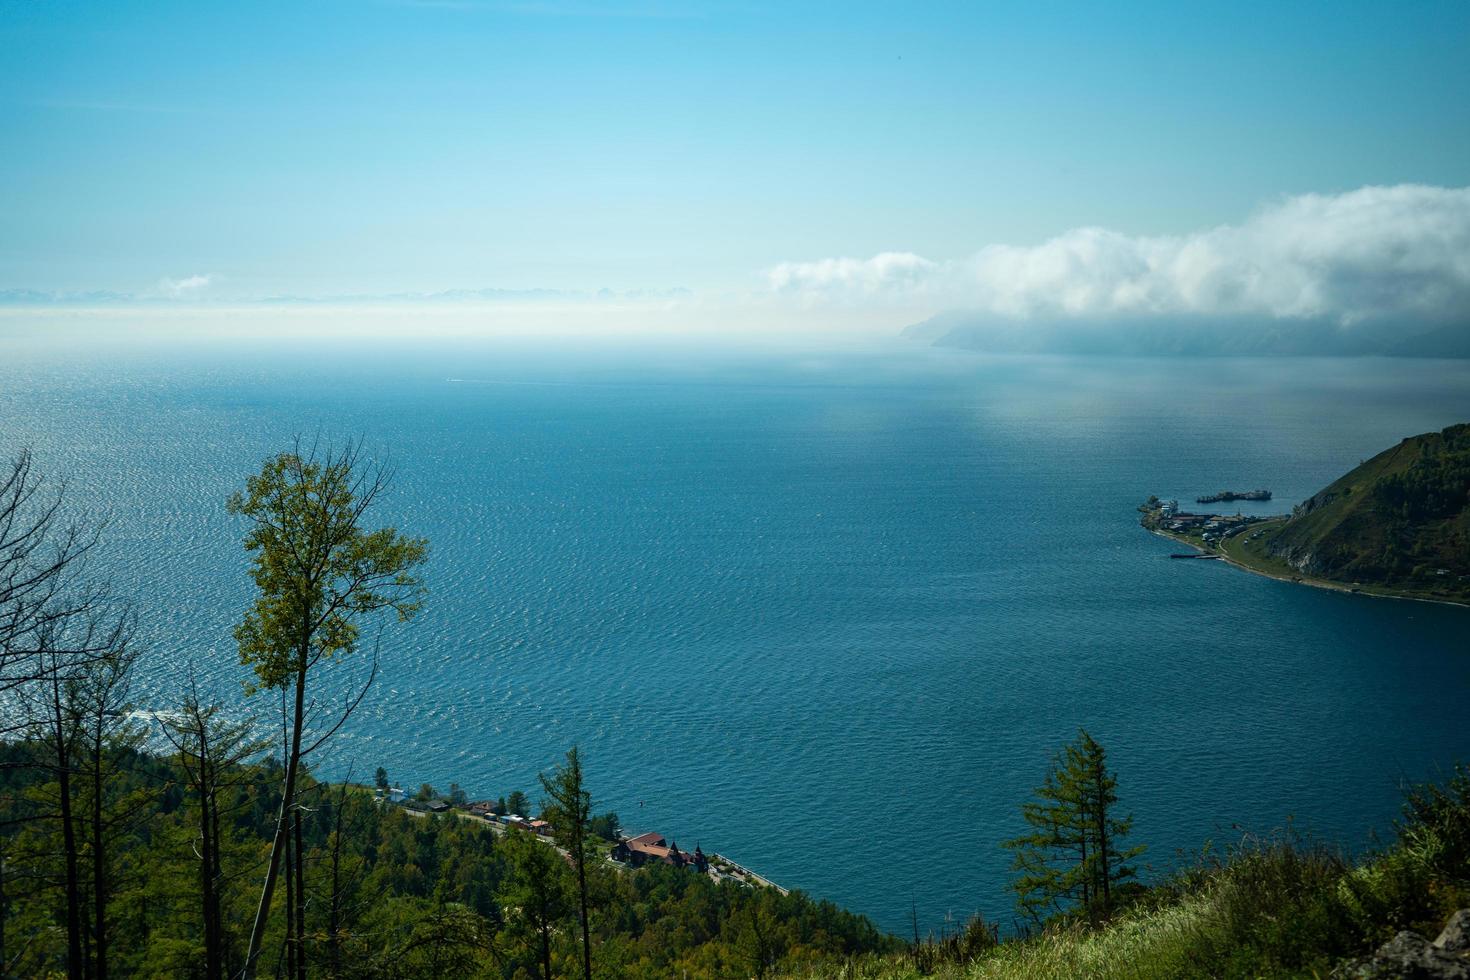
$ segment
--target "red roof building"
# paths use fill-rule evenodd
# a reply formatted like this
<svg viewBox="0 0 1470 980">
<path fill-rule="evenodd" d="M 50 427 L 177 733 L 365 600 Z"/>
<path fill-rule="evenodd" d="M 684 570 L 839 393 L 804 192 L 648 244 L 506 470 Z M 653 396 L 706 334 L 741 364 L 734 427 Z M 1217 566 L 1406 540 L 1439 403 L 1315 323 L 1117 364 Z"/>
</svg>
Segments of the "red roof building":
<svg viewBox="0 0 1470 980">
<path fill-rule="evenodd" d="M 612 858 L 630 864 L 636 867 L 652 861 L 657 861 L 678 867 L 693 865 L 703 870 L 708 865 L 698 847 L 693 855 L 680 851 L 675 843 L 666 841 L 662 835 L 650 832 L 635 837 L 622 839 L 613 849 Z"/>
</svg>

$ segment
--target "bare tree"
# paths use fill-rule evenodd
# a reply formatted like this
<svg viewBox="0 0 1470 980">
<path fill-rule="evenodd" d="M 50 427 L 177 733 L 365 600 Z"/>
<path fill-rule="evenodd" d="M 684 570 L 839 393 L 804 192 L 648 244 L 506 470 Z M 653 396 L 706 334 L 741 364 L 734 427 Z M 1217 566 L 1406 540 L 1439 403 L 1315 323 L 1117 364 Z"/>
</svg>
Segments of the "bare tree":
<svg viewBox="0 0 1470 980">
<path fill-rule="evenodd" d="M 112 778 L 129 751 L 141 745 L 144 729 L 129 720 L 131 679 L 138 652 L 132 644 L 134 625 L 132 614 L 125 610 L 108 619 L 102 629 L 109 654 L 85 661 L 77 670 L 69 694 L 80 729 L 76 756 L 81 794 L 87 810 L 84 817 L 90 862 L 92 977 L 105 980 L 109 971 L 109 932 L 108 903 L 113 890 L 113 846 L 118 836 L 132 829 L 140 811 L 152 801 L 150 792 L 119 793 Z"/>
<path fill-rule="evenodd" d="M 66 486 L 63 481 L 49 480 L 36 469 L 30 450 L 21 450 L 0 472 L 0 705 L 22 685 L 40 679 L 48 668 L 60 666 L 55 649 L 43 650 L 43 640 L 56 635 L 59 626 L 95 608 L 104 598 L 105 588 L 87 582 L 82 574 L 86 557 L 97 544 L 102 525 L 67 516 L 64 509 Z M 0 737 L 17 733 L 24 725 L 22 714 L 6 712 L 6 722 L 0 722 Z M 74 659 L 97 655 L 102 651 L 75 649 L 66 652 Z"/>
<path fill-rule="evenodd" d="M 244 764 L 264 751 L 268 743 L 254 736 L 254 719 L 228 720 L 219 702 L 203 703 L 191 673 L 184 699 L 163 725 L 163 733 L 175 750 L 177 763 L 198 803 L 198 824 L 195 855 L 199 862 L 202 923 L 205 945 L 205 980 L 222 980 L 226 976 L 228 944 L 223 925 L 222 893 L 226 878 L 223 868 L 222 816 L 228 812 L 227 793 L 251 777 Z"/>
<path fill-rule="evenodd" d="M 332 829 L 328 837 L 327 876 L 325 900 L 326 926 L 325 930 L 327 975 L 335 979 L 343 974 L 343 938 L 363 906 L 357 895 L 366 872 L 363 863 L 343 854 L 344 837 L 356 830 L 358 808 L 351 789 L 351 772 L 338 788 L 331 802 Z M 352 827 L 346 826 L 350 809 L 354 818 Z"/>
<path fill-rule="evenodd" d="M 16 687 L 26 736 L 36 749 L 28 763 L 52 778 L 56 788 L 40 818 L 55 821 L 61 840 L 61 888 L 65 910 L 68 977 L 79 978 L 88 972 L 84 944 L 88 916 L 84 909 L 83 872 L 80 865 L 83 847 L 95 847 L 103 834 L 102 814 L 97 813 L 93 831 L 84 842 L 77 830 L 87 825 L 76 807 L 85 797 L 91 739 L 89 725 L 98 697 L 112 705 L 111 697 L 125 689 L 125 678 L 132 665 L 126 650 L 132 627 L 131 615 L 93 606 L 71 611 L 66 616 L 49 616 L 36 627 L 32 657 L 34 674 L 29 683 Z M 102 969 L 106 969 L 105 850 L 90 871 L 100 878 L 101 904 L 94 907 L 91 927 L 102 935 Z M 99 748 L 116 728 L 114 720 L 100 720 Z"/>
<path fill-rule="evenodd" d="M 105 758 L 110 754 L 133 660 L 128 648 L 133 626 L 132 615 L 112 602 L 106 582 L 86 575 L 87 558 L 98 544 L 103 524 L 67 514 L 65 481 L 49 480 L 36 469 L 31 451 L 22 449 L 0 472 L 0 708 L 0 737 L 19 735 L 33 742 L 36 751 L 16 765 L 32 765 L 55 781 L 50 805 L 27 818 L 56 822 L 61 837 L 61 889 L 66 907 L 67 965 L 69 976 L 81 976 L 89 967 L 83 948 L 89 929 L 97 976 L 107 972 L 107 835 L 111 815 L 105 812 Z M 90 884 L 93 900 L 90 912 L 82 910 L 84 873 L 79 861 L 84 848 L 91 851 Z M 78 813 L 90 795 L 89 813 Z"/>
</svg>

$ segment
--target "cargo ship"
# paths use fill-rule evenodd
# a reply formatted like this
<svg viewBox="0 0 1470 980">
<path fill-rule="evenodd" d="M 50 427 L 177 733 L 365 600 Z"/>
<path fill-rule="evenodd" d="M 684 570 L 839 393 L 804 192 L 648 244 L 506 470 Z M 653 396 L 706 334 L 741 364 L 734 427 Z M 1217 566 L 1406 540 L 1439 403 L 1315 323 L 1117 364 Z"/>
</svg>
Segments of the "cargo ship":
<svg viewBox="0 0 1470 980">
<path fill-rule="evenodd" d="M 1257 490 L 1240 492 L 1232 491 L 1225 491 L 1212 495 L 1197 497 L 1195 502 L 1202 504 L 1222 502 L 1245 501 L 1268 501 L 1272 499 L 1272 494 L 1270 490 Z"/>
</svg>

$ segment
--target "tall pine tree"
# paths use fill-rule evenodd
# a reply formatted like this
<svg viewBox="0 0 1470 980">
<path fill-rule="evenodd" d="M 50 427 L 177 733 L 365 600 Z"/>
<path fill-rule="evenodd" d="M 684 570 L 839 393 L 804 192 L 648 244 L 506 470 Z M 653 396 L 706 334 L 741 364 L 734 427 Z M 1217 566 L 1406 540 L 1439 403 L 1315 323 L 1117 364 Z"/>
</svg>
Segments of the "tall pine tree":
<svg viewBox="0 0 1470 980">
<path fill-rule="evenodd" d="M 1117 816 L 1116 777 L 1108 770 L 1105 749 L 1084 730 L 1080 729 L 1078 739 L 1057 753 L 1042 785 L 1035 792 L 1035 799 L 1023 804 L 1022 815 L 1028 825 L 1028 832 L 1003 844 L 1013 852 L 1012 869 L 1018 873 L 1012 884 L 1020 911 L 1036 924 L 1051 915 L 1079 908 L 1093 921 L 1108 915 L 1115 903 L 1117 886 L 1137 874 L 1129 862 L 1142 853 L 1144 847 L 1123 848 L 1120 843 L 1132 829 L 1132 817 Z"/>
</svg>

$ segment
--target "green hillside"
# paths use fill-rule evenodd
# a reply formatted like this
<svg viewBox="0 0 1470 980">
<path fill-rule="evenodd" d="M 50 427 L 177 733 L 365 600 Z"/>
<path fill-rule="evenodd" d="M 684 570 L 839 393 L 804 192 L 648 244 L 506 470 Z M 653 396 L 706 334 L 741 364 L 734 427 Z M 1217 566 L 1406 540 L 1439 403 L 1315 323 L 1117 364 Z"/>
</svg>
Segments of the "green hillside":
<svg viewBox="0 0 1470 980">
<path fill-rule="evenodd" d="M 1460 598 L 1470 597 L 1470 424 L 1459 424 L 1438 432 L 1413 436 L 1368 460 L 1297 507 L 1289 521 L 1267 541 L 1267 552 L 1302 575 L 1340 582 L 1387 586 L 1433 597 Z"/>
<path fill-rule="evenodd" d="M 1288 832 L 1265 838 L 1248 837 L 1222 852 L 1206 847 L 1197 861 L 1153 884 L 1107 920 L 1093 925 L 1078 915 L 1061 915 L 1025 936 L 1001 936 L 979 920 L 898 953 L 867 953 L 843 962 L 818 961 L 778 973 L 785 980 L 1135 980 L 1298 978 L 1456 978 L 1470 975 L 1470 910 L 1455 912 L 1470 905 L 1470 769 L 1458 766 L 1443 784 L 1409 788 L 1395 841 L 1354 861 L 1333 848 L 1303 840 Z"/>
</svg>

